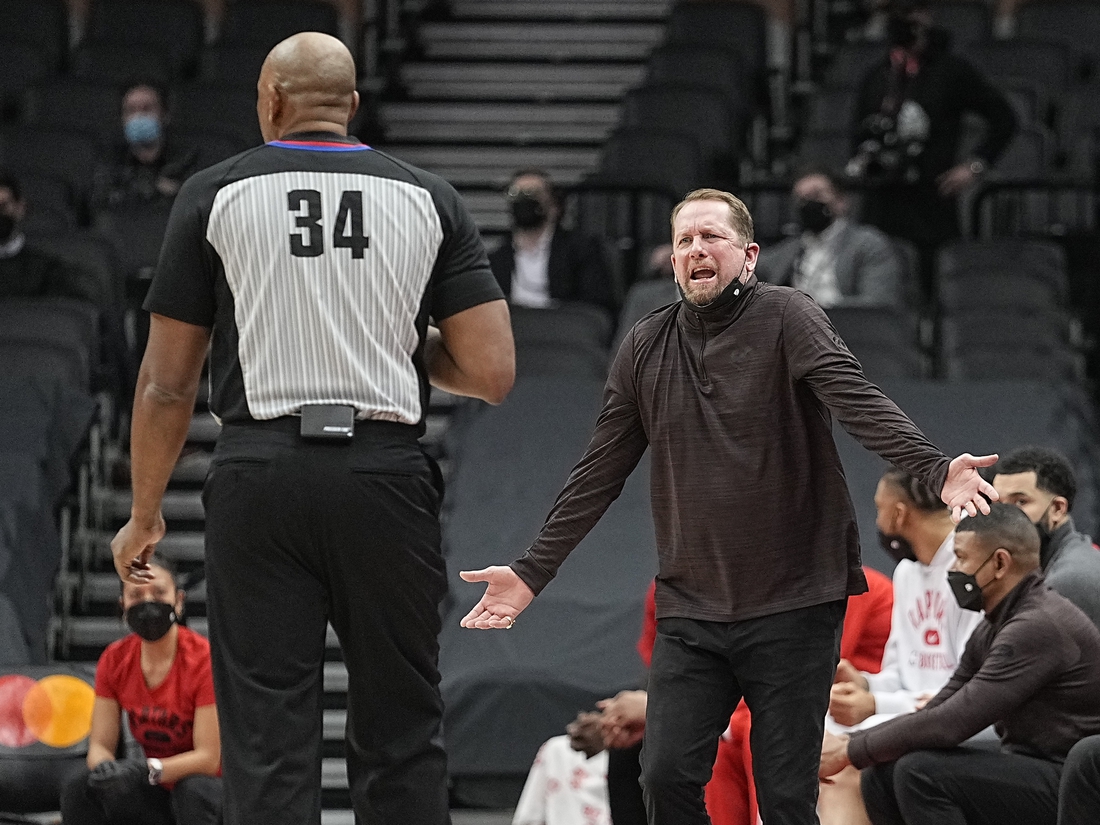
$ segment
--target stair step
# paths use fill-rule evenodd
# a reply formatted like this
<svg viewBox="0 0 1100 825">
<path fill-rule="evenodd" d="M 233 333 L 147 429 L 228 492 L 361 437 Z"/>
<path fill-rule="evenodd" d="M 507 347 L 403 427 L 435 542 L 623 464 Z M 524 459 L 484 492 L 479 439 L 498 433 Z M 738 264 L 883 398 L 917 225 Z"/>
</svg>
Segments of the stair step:
<svg viewBox="0 0 1100 825">
<path fill-rule="evenodd" d="M 381 115 L 388 142 L 442 142 L 451 143 L 472 142 L 491 143 L 505 139 L 514 145 L 534 143 L 561 144 L 576 143 L 601 144 L 619 120 L 619 106 L 606 104 L 449 103 L 398 102 L 381 105 Z"/>
<path fill-rule="evenodd" d="M 510 232 L 511 219 L 504 193 L 498 190 L 462 190 L 461 195 L 467 208 L 482 231 L 505 233 Z"/>
<path fill-rule="evenodd" d="M 581 100 L 592 101 L 621 99 L 626 90 L 642 82 L 646 68 L 641 65 L 592 64 L 552 64 L 448 63 L 408 63 L 400 70 L 404 86 L 412 98 L 498 100 Z"/>
<path fill-rule="evenodd" d="M 187 437 L 188 443 L 214 443 L 221 431 L 221 426 L 210 413 L 205 412 L 193 414 Z"/>
<path fill-rule="evenodd" d="M 119 595 L 119 579 L 116 573 L 112 572 L 87 573 L 83 578 L 82 589 L 82 597 L 88 604 L 112 604 L 118 601 Z M 187 590 L 186 605 L 206 604 L 206 582 L 204 580 Z"/>
<path fill-rule="evenodd" d="M 68 641 L 71 645 L 83 647 L 104 647 L 130 632 L 119 617 L 88 616 L 73 616 L 68 619 Z M 208 621 L 206 617 L 192 617 L 186 622 L 189 628 L 202 635 L 208 635 Z M 339 645 L 334 629 L 329 624 L 326 634 L 325 648 L 330 651 L 339 649 Z M 334 684 L 339 684 L 339 675 L 333 675 Z M 328 665 L 326 662 L 326 675 Z"/>
<path fill-rule="evenodd" d="M 509 23 L 493 22 L 443 22 L 421 24 L 418 38 L 423 47 L 425 56 L 430 59 L 466 59 L 553 60 L 563 62 L 594 61 L 643 61 L 664 36 L 665 26 L 659 23 L 544 23 L 534 26 L 528 22 Z"/>
<path fill-rule="evenodd" d="M 532 167 L 544 169 L 558 185 L 569 185 L 580 181 L 586 174 L 595 169 L 600 150 L 586 147 L 559 147 L 443 146 L 402 144 L 382 147 L 389 154 L 439 175 L 456 186 L 490 187 L 503 189 L 510 181 L 515 170 Z M 437 402 L 433 391 L 433 406 Z"/>
<path fill-rule="evenodd" d="M 204 517 L 204 510 L 201 499 L 201 492 L 197 490 L 167 490 L 162 501 L 162 512 L 166 521 L 202 521 Z M 132 497 L 130 490 L 106 489 L 98 492 L 104 503 L 104 515 L 108 518 L 122 523 L 130 517 Z"/>
<path fill-rule="evenodd" d="M 176 531 L 170 530 L 157 546 L 157 552 L 174 562 L 188 565 L 200 563 L 204 560 L 204 536 L 202 532 L 194 531 Z M 94 558 L 107 562 L 111 560 L 110 543 L 116 533 L 109 531 L 96 531 L 89 536 Z"/>
<path fill-rule="evenodd" d="M 595 20 L 600 19 L 625 20 L 660 20 L 667 16 L 673 4 L 673 0 L 544 0 L 535 4 L 528 0 L 451 0 L 451 13 L 458 18 L 520 19 L 529 18 L 542 20 L 553 19 Z"/>
<path fill-rule="evenodd" d="M 178 461 L 170 479 L 170 483 L 179 484 L 201 484 L 205 479 L 209 469 L 212 458 L 212 453 L 206 450 L 197 450 L 197 451 L 185 454 Z"/>
</svg>

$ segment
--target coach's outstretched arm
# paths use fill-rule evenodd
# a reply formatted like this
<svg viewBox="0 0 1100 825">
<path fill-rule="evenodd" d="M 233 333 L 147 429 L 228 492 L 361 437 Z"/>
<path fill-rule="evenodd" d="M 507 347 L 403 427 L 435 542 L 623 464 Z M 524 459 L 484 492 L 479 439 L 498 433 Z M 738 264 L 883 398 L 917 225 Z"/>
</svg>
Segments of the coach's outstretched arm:
<svg viewBox="0 0 1100 825">
<path fill-rule="evenodd" d="M 155 314 L 151 317 L 149 338 L 138 376 L 131 427 L 131 469 L 133 496 L 130 518 L 111 542 L 115 568 L 121 579 L 136 583 L 148 581 L 152 575 L 145 563 L 166 532 L 160 504 L 189 429 L 211 330 Z"/>
<path fill-rule="evenodd" d="M 507 303 L 503 300 L 494 300 L 471 307 L 441 320 L 436 328 L 430 326 L 425 347 L 425 357 L 431 385 L 454 394 L 478 398 L 492 404 L 500 404 L 511 390 L 515 376 L 515 350 Z"/>
<path fill-rule="evenodd" d="M 967 452 L 958 456 L 950 462 L 946 479 L 940 497 L 952 509 L 952 518 L 956 523 L 960 521 L 964 511 L 971 516 L 975 516 L 979 511 L 984 514 L 989 514 L 990 510 L 988 500 L 995 501 L 999 499 L 999 495 L 992 485 L 980 476 L 977 468 L 993 466 L 1000 457 L 996 454 L 975 457 Z"/>
</svg>

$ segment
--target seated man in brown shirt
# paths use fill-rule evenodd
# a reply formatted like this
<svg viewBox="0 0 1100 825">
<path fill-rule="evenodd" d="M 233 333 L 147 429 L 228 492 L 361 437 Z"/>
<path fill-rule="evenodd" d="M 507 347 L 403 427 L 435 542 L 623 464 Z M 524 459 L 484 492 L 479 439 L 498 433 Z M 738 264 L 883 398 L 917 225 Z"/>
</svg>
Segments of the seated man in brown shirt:
<svg viewBox="0 0 1100 825">
<path fill-rule="evenodd" d="M 1026 514 L 1009 504 L 992 504 L 990 513 L 964 519 L 956 529 L 954 568 L 947 575 L 956 598 L 964 609 L 985 610 L 985 621 L 973 632 L 953 677 L 925 708 L 847 737 L 827 736 L 822 751 L 820 775 L 825 779 L 850 764 L 862 769 L 862 794 L 873 825 L 976 825 L 1012 822 L 1035 824 L 1056 822 L 1061 766 L 1071 747 L 1082 737 L 1100 732 L 1100 632 L 1081 610 L 1046 586 L 1039 569 L 1039 537 Z M 993 723 L 1002 743 L 999 751 L 959 747 L 967 739 Z"/>
</svg>

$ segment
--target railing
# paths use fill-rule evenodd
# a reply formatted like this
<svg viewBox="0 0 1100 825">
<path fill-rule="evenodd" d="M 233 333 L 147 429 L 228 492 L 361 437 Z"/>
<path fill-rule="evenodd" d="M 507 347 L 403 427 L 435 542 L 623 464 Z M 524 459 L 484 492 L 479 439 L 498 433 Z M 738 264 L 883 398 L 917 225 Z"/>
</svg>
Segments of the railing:
<svg viewBox="0 0 1100 825">
<path fill-rule="evenodd" d="M 1100 193 L 1097 183 L 1078 179 L 1048 177 L 1024 180 L 984 182 L 973 200 L 971 211 L 971 232 L 978 239 L 988 239 L 993 237 L 1034 235 L 1061 236 L 1098 231 L 1098 200 Z"/>
</svg>

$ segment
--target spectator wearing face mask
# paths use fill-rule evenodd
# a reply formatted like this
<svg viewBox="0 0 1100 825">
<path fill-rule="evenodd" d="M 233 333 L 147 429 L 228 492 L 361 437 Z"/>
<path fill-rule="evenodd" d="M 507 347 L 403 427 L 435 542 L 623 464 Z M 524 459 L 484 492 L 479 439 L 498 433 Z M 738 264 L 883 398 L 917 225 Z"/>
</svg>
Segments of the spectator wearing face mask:
<svg viewBox="0 0 1100 825">
<path fill-rule="evenodd" d="M 221 821 L 220 736 L 214 697 L 209 644 L 202 636 L 177 624 L 183 610 L 184 592 L 178 589 L 166 563 L 154 556 L 149 562 L 150 580 L 139 584 L 123 582 L 120 601 L 124 622 L 134 632 L 108 646 L 98 661 L 87 765 L 68 780 L 61 796 L 62 821 L 86 825 L 215 825 Z M 144 758 L 118 758 L 123 711 L 133 736 L 144 752 Z"/>
<path fill-rule="evenodd" d="M 27 208 L 19 180 L 9 172 L 0 170 L 0 298 L 63 297 L 94 300 L 96 293 L 89 280 L 56 256 L 29 243 L 21 227 Z"/>
<path fill-rule="evenodd" d="M 126 203 L 145 202 L 173 198 L 184 181 L 197 169 L 198 153 L 194 148 L 177 145 L 167 131 L 168 121 L 164 94 L 159 88 L 147 83 L 138 83 L 125 90 L 121 108 L 121 127 L 123 142 L 117 149 L 113 162 L 98 170 L 93 193 L 93 208 L 97 210 Z"/>
<path fill-rule="evenodd" d="M 1070 514 L 1077 491 L 1076 476 L 1066 456 L 1048 448 L 1029 446 L 1013 451 L 1000 460 L 994 469 L 993 483 L 1004 502 L 1018 506 L 1036 526 L 1040 536 L 1040 564 L 1047 584 L 1072 602 L 1100 628 L 1100 553 L 1089 536 L 1078 531 Z"/>
<path fill-rule="evenodd" d="M 509 302 L 517 306 L 548 308 L 562 302 L 587 302 L 613 313 L 617 311 L 616 292 L 604 251 L 598 239 L 560 226 L 560 207 L 548 175 L 540 170 L 520 170 L 514 175 L 507 192 L 512 221 L 511 243 L 506 242 L 489 256 L 492 270 Z"/>
<path fill-rule="evenodd" d="M 888 237 L 875 228 L 858 224 L 849 218 L 849 200 L 840 181 L 828 172 L 815 170 L 801 175 L 793 185 L 792 194 L 799 218 L 801 233 L 761 252 L 757 269 L 758 277 L 771 283 L 797 288 L 811 296 L 821 307 L 844 306 L 898 306 L 902 304 L 902 263 Z"/>
<path fill-rule="evenodd" d="M 1053 823 L 1056 819 L 1062 764 L 1071 748 L 1083 737 L 1100 733 L 1100 632 L 1076 606 L 1045 585 L 1039 566 L 1039 538 L 1026 514 L 1012 505 L 993 503 L 989 514 L 964 518 L 956 528 L 954 568 L 947 575 L 960 608 L 986 611 L 948 684 L 920 710 L 846 736 L 825 736 L 819 774 L 827 779 L 849 764 L 861 769 L 862 795 L 873 825 L 941 825 L 945 823 Z M 968 738 L 994 723 L 1002 745 L 998 751 L 960 747 Z"/>
</svg>

